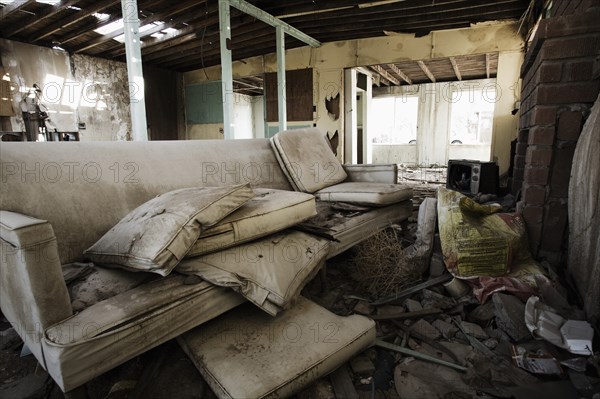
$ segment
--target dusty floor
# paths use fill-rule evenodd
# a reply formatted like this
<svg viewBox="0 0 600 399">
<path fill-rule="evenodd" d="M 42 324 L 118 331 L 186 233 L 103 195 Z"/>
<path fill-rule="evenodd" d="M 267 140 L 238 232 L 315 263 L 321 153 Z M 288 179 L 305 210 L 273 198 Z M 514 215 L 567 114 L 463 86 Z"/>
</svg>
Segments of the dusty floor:
<svg viewBox="0 0 600 399">
<path fill-rule="evenodd" d="M 297 395 L 296 399 L 397 398 L 407 399 L 430 398 L 458 399 L 465 398 L 600 398 L 600 351 L 590 357 L 574 356 L 543 341 L 534 341 L 523 327 L 522 314 L 513 319 L 503 314 L 496 303 L 511 303 L 517 298 L 506 295 L 480 305 L 470 292 L 459 298 L 452 298 L 440 283 L 391 303 L 375 307 L 367 302 L 378 297 L 356 270 L 364 272 L 375 265 L 362 264 L 356 268 L 357 249 L 353 249 L 327 262 L 325 281 L 317 277 L 305 287 L 302 294 L 339 315 L 364 314 L 376 319 L 378 338 L 392 344 L 443 360 L 466 369 L 461 371 L 376 347 L 357 356 L 333 374 L 318 381 Z M 176 342 L 170 341 L 118 367 L 86 384 L 84 391 L 90 399 L 147 398 L 153 399 L 182 398 L 216 398 L 207 384 Z M 64 396 L 32 356 L 20 357 L 21 341 L 10 334 L 9 323 L 0 319 L 0 398 L 60 398 Z M 398 234 L 399 226 L 394 227 L 392 237 L 397 237 L 399 249 L 413 242 L 416 228 L 416 210 L 424 198 L 435 196 L 436 188 L 442 185 L 444 170 L 417 171 L 426 181 L 420 183 L 413 172 L 404 172 L 403 183 L 413 186 L 415 193 L 415 213 L 405 234 Z M 531 373 L 515 365 L 515 350 L 520 350 L 532 359 L 557 374 Z M 340 382 L 345 380 L 350 382 L 343 394 L 339 393 Z M 595 349 L 600 347 L 596 333 Z M 517 302 L 515 308 L 523 306 Z"/>
</svg>

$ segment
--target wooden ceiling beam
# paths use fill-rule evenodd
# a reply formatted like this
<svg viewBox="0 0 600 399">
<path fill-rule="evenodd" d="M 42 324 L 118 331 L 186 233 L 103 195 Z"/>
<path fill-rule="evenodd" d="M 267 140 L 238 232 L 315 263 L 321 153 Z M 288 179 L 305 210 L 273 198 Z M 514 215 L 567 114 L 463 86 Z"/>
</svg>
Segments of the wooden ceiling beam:
<svg viewBox="0 0 600 399">
<path fill-rule="evenodd" d="M 486 76 L 489 80 L 490 76 L 490 55 L 491 54 L 487 53 L 485 55 L 485 60 Z"/>
<path fill-rule="evenodd" d="M 436 81 L 435 77 L 434 76 L 423 61 L 417 61 L 417 63 L 421 70 L 425 73 L 432 83 L 435 83 Z"/>
<path fill-rule="evenodd" d="M 32 3 L 35 3 L 35 0 L 16 0 L 11 3 L 4 4 L 4 5 L 0 11 L 0 21 L 1 21 L 19 11 L 23 8 L 27 6 Z"/>
<path fill-rule="evenodd" d="M 120 2 L 120 0 L 101 0 L 86 8 L 76 12 L 68 17 L 60 19 L 54 23 L 51 24 L 40 31 L 36 32 L 33 37 L 29 38 L 29 42 L 36 42 L 63 29 L 88 17 L 92 14 L 103 10 L 106 8 L 111 6 Z"/>
<path fill-rule="evenodd" d="M 110 14 L 109 18 L 103 21 L 99 20 L 92 26 L 87 26 L 68 33 L 56 41 L 63 45 L 67 43 L 92 30 L 98 29 L 122 18 L 122 12 L 115 12 Z M 146 9 L 151 8 L 163 2 L 165 0 L 151 0 L 153 1 L 144 2 L 140 4 L 140 9 Z"/>
<path fill-rule="evenodd" d="M 9 26 L 2 30 L 2 35 L 5 39 L 13 36 L 22 31 L 32 26 L 40 23 L 52 17 L 66 9 L 75 4 L 80 0 L 64 0 L 50 7 L 48 11 L 31 16 L 26 19 L 13 24 Z"/>
<path fill-rule="evenodd" d="M 166 19 L 173 15 L 184 11 L 196 6 L 197 4 L 197 0 L 189 0 L 184 2 L 174 4 L 166 10 L 159 12 L 157 12 L 139 21 L 139 27 Z M 87 50 L 112 39 L 124 33 L 124 27 L 121 28 L 89 41 L 71 50 L 77 53 Z M 177 22 L 173 21 L 164 22 L 160 27 L 152 28 L 151 29 L 140 33 L 140 38 L 150 35 L 159 31 L 173 26 L 183 21 L 193 18 L 189 13 L 187 16 L 180 17 Z M 194 16 L 197 17 L 204 14 L 204 10 L 197 10 Z"/>
<path fill-rule="evenodd" d="M 393 64 L 387 64 L 387 67 L 391 69 L 393 73 L 395 73 L 401 79 L 407 83 L 407 84 L 412 85 L 412 80 L 399 68 L 395 65 Z"/>
<path fill-rule="evenodd" d="M 462 79 L 461 73 L 455 57 L 449 57 L 454 73 L 459 81 L 463 80 Z"/>
<path fill-rule="evenodd" d="M 372 70 L 376 72 L 389 82 L 392 83 L 397 86 L 401 84 L 400 83 L 399 80 L 398 80 L 389 74 L 384 68 L 379 65 L 375 65 L 368 67 Z"/>
</svg>

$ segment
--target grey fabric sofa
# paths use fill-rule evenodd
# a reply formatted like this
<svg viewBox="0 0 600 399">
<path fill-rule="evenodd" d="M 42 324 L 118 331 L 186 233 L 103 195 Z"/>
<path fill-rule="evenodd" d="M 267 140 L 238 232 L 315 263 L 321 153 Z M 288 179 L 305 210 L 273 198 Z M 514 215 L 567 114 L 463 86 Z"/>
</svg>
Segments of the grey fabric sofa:
<svg viewBox="0 0 600 399">
<path fill-rule="evenodd" d="M 230 289 L 203 282 L 189 284 L 184 276 L 176 274 L 159 278 L 100 302 L 74 314 L 71 304 L 76 298 L 70 298 L 63 276 L 62 265 L 82 260 L 82 253 L 131 210 L 157 195 L 174 189 L 198 186 L 218 186 L 248 182 L 254 187 L 293 190 L 267 139 L 227 141 L 123 142 L 17 143 L 3 142 L 0 146 L 1 175 L 0 224 L 1 249 L 0 266 L 0 307 L 40 363 L 66 393 L 108 370 L 245 302 L 244 298 Z M 336 233 L 329 257 L 341 252 L 385 227 L 406 219 L 412 212 L 412 201 L 406 200 L 400 203 L 373 209 L 343 220 L 342 226 L 331 226 Z M 395 183 L 395 165 L 347 166 L 347 181 Z"/>
</svg>

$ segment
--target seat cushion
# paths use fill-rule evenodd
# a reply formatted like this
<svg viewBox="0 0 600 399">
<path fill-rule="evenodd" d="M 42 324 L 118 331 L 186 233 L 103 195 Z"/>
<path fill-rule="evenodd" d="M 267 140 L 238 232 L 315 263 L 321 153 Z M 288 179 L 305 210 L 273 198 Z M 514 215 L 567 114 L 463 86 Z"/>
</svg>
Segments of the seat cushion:
<svg viewBox="0 0 600 399">
<path fill-rule="evenodd" d="M 179 273 L 196 275 L 216 285 L 230 287 L 271 315 L 275 315 L 280 311 L 289 307 L 295 300 L 304 286 L 318 272 L 329 251 L 329 240 L 317 237 L 299 231 L 287 230 L 262 239 L 199 257 L 185 259 L 174 269 Z"/>
<path fill-rule="evenodd" d="M 345 202 L 368 206 L 385 206 L 411 199 L 413 194 L 412 188 L 397 184 L 372 183 L 366 182 L 348 182 L 338 184 L 324 188 L 316 192 L 315 195 L 320 201 L 337 202 Z"/>
<path fill-rule="evenodd" d="M 218 398 L 277 398 L 290 397 L 319 378 L 328 374 L 373 343 L 376 335 L 374 322 L 366 317 L 355 315 L 347 317 L 338 316 L 301 296 L 296 305 L 273 318 L 250 306 L 243 305 L 182 335 L 177 339 Z"/>
<path fill-rule="evenodd" d="M 324 135 L 316 128 L 289 130 L 275 134 L 271 139 L 272 146 L 280 165 L 290 180 L 291 185 L 299 191 L 313 193 L 321 189 L 343 181 L 348 177 L 339 161 L 333 153 Z"/>
<path fill-rule="evenodd" d="M 185 257 L 193 257 L 216 251 L 260 238 L 288 228 L 309 218 L 316 214 L 315 200 L 313 195 L 298 192 L 272 189 L 254 188 L 256 196 L 214 226 L 201 232 L 200 236 Z"/>
<path fill-rule="evenodd" d="M 199 237 L 202 228 L 210 227 L 241 206 L 255 195 L 248 184 L 247 184 L 234 186 L 186 188 L 172 191 L 159 196 L 141 205 L 132 211 L 102 237 L 94 245 L 84 252 L 94 263 L 115 265 L 127 269 L 153 272 L 164 276 L 168 275 L 178 262 L 182 259 Z"/>
<path fill-rule="evenodd" d="M 63 274 L 67 287 L 71 301 L 73 312 L 77 313 L 90 306 L 161 277 L 154 273 L 134 272 L 117 268 L 109 268 L 96 266 L 92 263 L 76 263 L 62 265 Z"/>
</svg>

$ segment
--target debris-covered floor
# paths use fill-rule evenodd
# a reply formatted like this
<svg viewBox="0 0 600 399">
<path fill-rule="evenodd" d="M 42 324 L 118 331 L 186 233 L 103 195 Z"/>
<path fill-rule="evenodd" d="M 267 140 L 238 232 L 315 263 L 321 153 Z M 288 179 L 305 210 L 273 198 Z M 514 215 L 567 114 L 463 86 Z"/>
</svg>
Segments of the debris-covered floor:
<svg viewBox="0 0 600 399">
<path fill-rule="evenodd" d="M 439 235 L 435 237 L 432 254 L 426 256 L 426 262 L 416 263 L 410 254 L 416 240 L 419 205 L 427 198 L 435 197 L 441 179 L 431 178 L 429 182 L 404 181 L 414 187 L 415 211 L 405 232 L 398 226 L 392 227 L 327 262 L 325 273 L 308 284 L 302 294 L 338 315 L 363 314 L 375 320 L 377 327 L 377 343 L 328 376 L 317 381 L 296 396 L 300 399 L 325 398 L 538 398 L 600 398 L 600 356 L 597 330 L 594 338 L 596 352 L 591 355 L 576 355 L 544 339 L 534 339 L 525 322 L 525 301 L 508 292 L 490 292 L 484 305 L 477 299 L 470 286 L 454 279 L 447 273 L 443 263 Z M 87 384 L 72 397 L 88 397 L 92 399 L 141 398 L 215 398 L 214 394 L 174 339 L 120 366 Z M 32 355 L 21 357 L 22 342 L 4 318 L 0 323 L 0 398 L 62 398 L 63 394 L 39 366 Z M 582 319 L 573 290 L 547 265 L 541 264 L 548 284 L 538 286 L 539 303 L 550 303 L 564 319 Z M 507 210 L 514 206 L 513 197 L 493 198 Z M 542 313 L 543 308 L 537 313 L 551 318 L 553 313 Z"/>
</svg>

